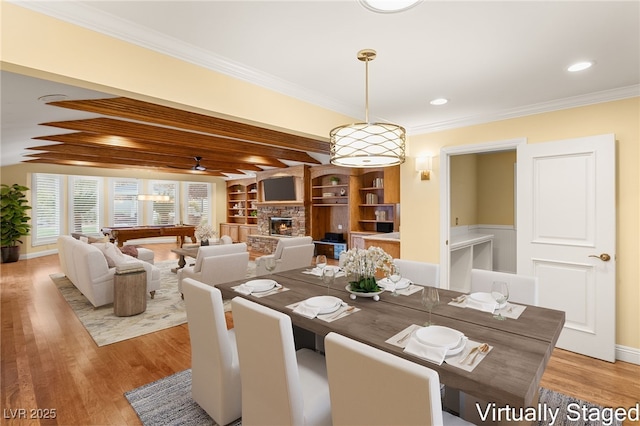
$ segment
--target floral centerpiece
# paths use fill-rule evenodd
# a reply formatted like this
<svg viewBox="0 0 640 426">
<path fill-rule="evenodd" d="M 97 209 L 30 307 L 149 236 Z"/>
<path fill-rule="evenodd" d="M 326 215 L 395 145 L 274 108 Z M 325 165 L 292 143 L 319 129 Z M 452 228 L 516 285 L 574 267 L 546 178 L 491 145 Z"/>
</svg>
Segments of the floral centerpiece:
<svg viewBox="0 0 640 426">
<path fill-rule="evenodd" d="M 197 239 L 201 241 L 201 244 L 206 245 L 208 244 L 208 240 L 212 238 L 217 235 L 217 233 L 212 226 L 206 223 L 202 223 L 196 227 L 195 231 L 195 235 Z"/>
<path fill-rule="evenodd" d="M 344 252 L 344 260 L 343 267 L 347 276 L 349 277 L 350 288 L 352 292 L 370 293 L 383 291 L 377 284 L 375 275 L 378 271 L 382 271 L 386 275 L 390 270 L 390 266 L 394 259 L 380 247 L 371 246 L 367 249 L 354 248 Z"/>
</svg>

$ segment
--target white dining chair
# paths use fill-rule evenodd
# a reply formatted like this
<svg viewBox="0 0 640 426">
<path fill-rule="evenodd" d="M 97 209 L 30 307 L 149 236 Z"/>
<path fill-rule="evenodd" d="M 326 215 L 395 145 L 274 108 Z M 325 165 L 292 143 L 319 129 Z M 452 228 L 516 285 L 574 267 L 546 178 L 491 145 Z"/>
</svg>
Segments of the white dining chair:
<svg viewBox="0 0 640 426">
<path fill-rule="evenodd" d="M 378 425 L 385 426 L 398 425 L 472 425 L 462 419 L 442 410 L 439 375 L 436 371 L 336 333 L 332 332 L 325 337 L 325 348 L 331 400 L 333 426 Z"/>
<path fill-rule="evenodd" d="M 325 361 L 323 356 L 309 349 L 295 350 L 291 318 L 285 314 L 240 297 L 234 297 L 232 301 L 232 309 L 237 338 L 242 387 L 242 426 L 261 425 L 289 425 L 293 426 L 312 425 L 331 425 L 330 400 Z"/>
<path fill-rule="evenodd" d="M 413 283 L 418 285 L 440 287 L 439 278 L 439 264 L 400 259 L 394 259 L 393 262 L 398 267 L 403 278 L 409 279 Z"/>
<path fill-rule="evenodd" d="M 509 301 L 517 303 L 521 303 L 538 306 L 538 278 L 536 277 L 479 269 L 471 269 L 471 283 L 470 288 L 472 293 L 477 292 L 491 292 L 492 283 L 495 281 L 504 281 L 508 283 L 509 289 Z"/>
<path fill-rule="evenodd" d="M 184 278 L 182 288 L 185 302 L 191 346 L 192 399 L 205 410 L 217 424 L 224 425 L 240 418 L 242 414 L 241 403 L 242 399 L 239 363 L 234 329 L 227 330 L 221 290 L 190 278 Z"/>
</svg>

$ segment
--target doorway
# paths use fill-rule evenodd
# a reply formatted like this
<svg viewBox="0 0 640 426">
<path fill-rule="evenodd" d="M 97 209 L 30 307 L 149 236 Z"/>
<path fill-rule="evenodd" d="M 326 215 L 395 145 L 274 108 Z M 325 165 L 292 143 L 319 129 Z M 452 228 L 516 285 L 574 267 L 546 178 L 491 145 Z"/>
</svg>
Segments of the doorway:
<svg viewBox="0 0 640 426">
<path fill-rule="evenodd" d="M 515 252 L 515 205 L 511 206 L 513 210 L 513 226 L 493 226 L 489 229 L 477 227 L 490 214 L 487 203 L 477 203 L 478 192 L 467 188 L 468 192 L 457 197 L 451 194 L 458 186 L 465 183 L 452 180 L 451 171 L 457 167 L 465 168 L 465 159 L 476 164 L 472 156 L 483 154 L 515 152 L 518 146 L 526 143 L 525 137 L 511 140 L 442 148 L 440 158 L 441 175 L 440 200 L 440 225 L 440 287 L 445 288 L 452 288 L 450 280 L 451 274 L 451 242 L 460 234 L 470 230 L 479 234 L 489 234 L 499 238 L 496 260 L 498 264 L 497 270 L 505 272 L 514 272 Z M 461 267 L 456 263 L 455 268 L 457 277 L 468 276 L 467 272 L 457 270 Z M 457 286 L 453 286 L 456 290 L 467 291 L 464 280 Z M 511 247 L 511 240 L 513 240 L 512 261 L 503 253 L 510 254 L 507 247 Z M 495 263 L 491 252 L 490 261 L 492 270 Z M 486 248 L 483 248 L 484 253 L 481 258 L 486 262 Z M 511 196 L 515 199 L 515 182 Z M 457 262 L 457 258 L 465 258 L 466 254 L 453 258 Z M 482 205 L 481 214 L 475 206 Z M 502 242 L 504 253 L 500 252 L 500 242 Z M 473 262 L 473 254 L 469 254 L 470 262 Z M 476 178 L 470 175 L 466 179 L 472 180 Z M 486 188 L 479 192 L 486 195 Z"/>
</svg>

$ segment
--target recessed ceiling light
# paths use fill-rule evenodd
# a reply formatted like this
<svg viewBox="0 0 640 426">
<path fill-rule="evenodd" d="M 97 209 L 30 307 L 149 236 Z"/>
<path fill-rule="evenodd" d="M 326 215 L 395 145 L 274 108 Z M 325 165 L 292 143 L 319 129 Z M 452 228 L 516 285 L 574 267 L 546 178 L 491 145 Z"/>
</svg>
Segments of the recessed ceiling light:
<svg viewBox="0 0 640 426">
<path fill-rule="evenodd" d="M 572 72 L 576 72 L 584 70 L 589 68 L 593 66 L 595 62 L 591 61 L 581 61 L 583 62 L 578 62 L 571 65 L 567 68 L 567 71 Z"/>
<path fill-rule="evenodd" d="M 38 98 L 38 100 L 44 103 L 52 102 L 61 101 L 69 99 L 70 98 L 66 95 L 62 94 L 52 94 L 48 95 L 45 95 Z"/>
<path fill-rule="evenodd" d="M 431 106 L 432 105 L 439 106 L 448 103 L 448 99 L 444 98 L 437 98 L 430 101 Z"/>
<path fill-rule="evenodd" d="M 408 9 L 414 6 L 423 0 L 360 0 L 360 3 L 366 8 L 375 12 L 387 13 L 391 13 L 403 11 Z"/>
</svg>

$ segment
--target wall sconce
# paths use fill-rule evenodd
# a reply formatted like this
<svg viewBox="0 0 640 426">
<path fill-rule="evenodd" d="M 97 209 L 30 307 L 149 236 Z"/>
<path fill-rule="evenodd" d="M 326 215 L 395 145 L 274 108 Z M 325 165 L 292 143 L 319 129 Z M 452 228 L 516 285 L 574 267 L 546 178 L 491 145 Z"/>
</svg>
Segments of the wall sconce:
<svg viewBox="0 0 640 426">
<path fill-rule="evenodd" d="M 170 200 L 170 196 L 168 195 L 146 194 L 138 194 L 137 199 L 140 201 L 148 201 L 165 202 L 169 202 Z"/>
<path fill-rule="evenodd" d="M 415 161 L 415 165 L 416 171 L 421 174 L 421 180 L 430 180 L 430 175 L 432 167 L 432 157 L 428 156 L 429 157 L 417 157 Z"/>
</svg>

